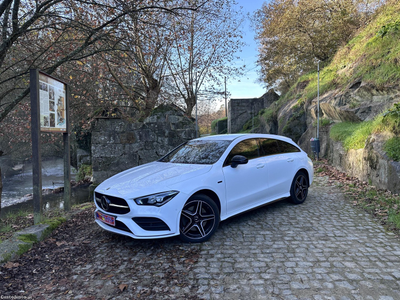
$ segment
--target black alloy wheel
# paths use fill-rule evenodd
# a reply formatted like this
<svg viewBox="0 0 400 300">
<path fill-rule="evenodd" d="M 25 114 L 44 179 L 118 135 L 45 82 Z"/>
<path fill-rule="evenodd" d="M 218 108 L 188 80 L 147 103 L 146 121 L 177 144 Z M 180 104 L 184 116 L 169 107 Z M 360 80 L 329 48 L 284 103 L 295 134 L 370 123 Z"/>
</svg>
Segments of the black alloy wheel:
<svg viewBox="0 0 400 300">
<path fill-rule="evenodd" d="M 306 199 L 308 194 L 308 186 L 309 188 L 307 176 L 304 172 L 298 172 L 295 176 L 293 180 L 290 192 L 291 196 L 291 201 L 295 204 L 299 204 L 303 203 Z"/>
<path fill-rule="evenodd" d="M 220 219 L 218 207 L 212 199 L 207 196 L 202 194 L 198 194 L 191 197 L 184 206 L 181 213 L 180 224 L 180 237 L 184 242 L 199 243 L 206 241 L 214 234 L 219 224 Z"/>
</svg>

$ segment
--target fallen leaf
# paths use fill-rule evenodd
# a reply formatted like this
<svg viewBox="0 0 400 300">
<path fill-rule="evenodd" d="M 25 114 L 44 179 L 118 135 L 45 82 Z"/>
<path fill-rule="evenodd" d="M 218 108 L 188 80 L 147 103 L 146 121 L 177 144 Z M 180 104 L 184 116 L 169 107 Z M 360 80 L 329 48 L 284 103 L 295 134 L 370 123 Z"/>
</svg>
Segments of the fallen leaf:
<svg viewBox="0 0 400 300">
<path fill-rule="evenodd" d="M 128 285 L 124 284 L 120 284 L 118 287 L 122 293 L 125 289 L 127 289 Z"/>
<path fill-rule="evenodd" d="M 113 274 L 108 274 L 110 275 L 103 276 L 101 279 L 103 280 L 108 279 L 114 276 Z"/>
<path fill-rule="evenodd" d="M 8 262 L 4 265 L 4 267 L 9 269 L 17 267 L 21 264 L 18 263 L 14 263 L 10 261 Z"/>
</svg>

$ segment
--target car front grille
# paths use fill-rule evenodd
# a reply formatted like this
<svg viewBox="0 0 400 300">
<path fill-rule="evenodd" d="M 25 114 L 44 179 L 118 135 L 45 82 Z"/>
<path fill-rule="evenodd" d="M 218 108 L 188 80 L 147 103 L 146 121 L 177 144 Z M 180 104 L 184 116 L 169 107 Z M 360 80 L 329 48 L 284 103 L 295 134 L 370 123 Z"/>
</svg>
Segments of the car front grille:
<svg viewBox="0 0 400 300">
<path fill-rule="evenodd" d="M 117 220 L 115 222 L 115 226 L 110 225 L 105 223 L 102 223 L 110 227 L 118 229 L 124 231 L 131 233 L 130 229 L 122 222 Z"/>
<path fill-rule="evenodd" d="M 149 217 L 136 217 L 131 219 L 144 230 L 153 231 L 163 231 L 167 230 L 169 231 L 170 229 L 166 223 L 161 220 L 157 218 Z"/>
<path fill-rule="evenodd" d="M 130 209 L 127 203 L 124 199 L 103 194 L 95 192 L 95 199 L 97 203 L 98 206 L 103 210 L 110 213 L 121 214 L 126 214 L 130 212 Z M 102 205 L 102 198 L 105 197 L 108 201 L 108 207 L 104 207 L 104 205 Z"/>
</svg>

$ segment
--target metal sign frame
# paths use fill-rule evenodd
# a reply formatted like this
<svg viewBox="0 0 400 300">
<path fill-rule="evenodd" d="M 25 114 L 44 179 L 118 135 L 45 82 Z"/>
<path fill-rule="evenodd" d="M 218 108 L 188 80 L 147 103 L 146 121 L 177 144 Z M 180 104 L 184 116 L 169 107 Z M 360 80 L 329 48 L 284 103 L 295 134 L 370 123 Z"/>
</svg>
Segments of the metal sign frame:
<svg viewBox="0 0 400 300">
<path fill-rule="evenodd" d="M 71 208 L 70 165 L 69 116 L 69 112 L 68 85 L 64 82 L 36 69 L 30 69 L 30 88 L 31 110 L 32 157 L 33 187 L 34 224 L 41 223 L 43 211 L 42 190 L 41 151 L 40 132 L 60 132 L 63 134 L 64 154 L 64 208 L 67 212 Z M 44 119 L 47 115 L 48 119 Z"/>
</svg>

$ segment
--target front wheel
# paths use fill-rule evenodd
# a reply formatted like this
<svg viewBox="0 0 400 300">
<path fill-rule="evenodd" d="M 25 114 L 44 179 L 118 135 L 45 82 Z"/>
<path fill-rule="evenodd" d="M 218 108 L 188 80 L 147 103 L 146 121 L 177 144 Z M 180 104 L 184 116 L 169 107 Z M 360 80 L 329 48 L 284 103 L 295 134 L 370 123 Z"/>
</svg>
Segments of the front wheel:
<svg viewBox="0 0 400 300">
<path fill-rule="evenodd" d="M 308 186 L 309 188 L 307 176 L 304 172 L 298 172 L 295 176 L 293 180 L 290 192 L 291 197 L 290 195 L 291 201 L 295 204 L 299 204 L 303 203 L 306 199 L 308 194 Z"/>
<path fill-rule="evenodd" d="M 187 201 L 182 210 L 180 220 L 180 237 L 184 242 L 197 243 L 207 241 L 215 232 L 219 224 L 219 211 L 217 206 L 211 198 L 203 194 L 199 194 L 193 196 Z"/>
</svg>

